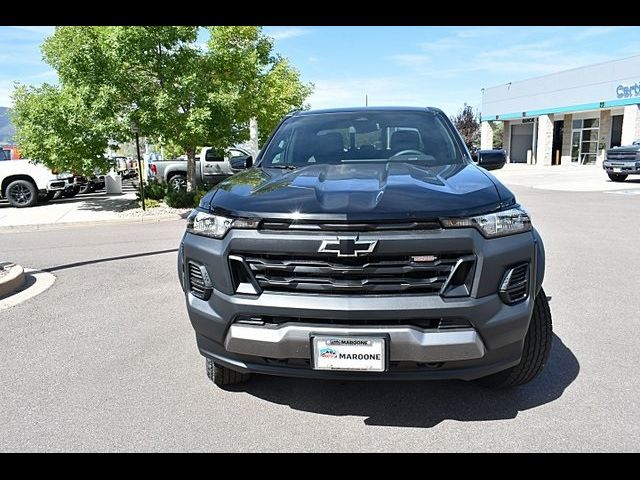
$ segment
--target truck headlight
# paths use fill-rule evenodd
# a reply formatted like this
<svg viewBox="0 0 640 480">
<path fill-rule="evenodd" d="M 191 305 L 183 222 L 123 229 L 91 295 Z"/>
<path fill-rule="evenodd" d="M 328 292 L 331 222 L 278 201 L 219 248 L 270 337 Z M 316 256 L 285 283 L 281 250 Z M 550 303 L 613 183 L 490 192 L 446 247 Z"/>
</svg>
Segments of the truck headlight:
<svg viewBox="0 0 640 480">
<path fill-rule="evenodd" d="M 492 238 L 525 232 L 531 230 L 531 221 L 527 212 L 521 208 L 513 208 L 508 210 L 465 218 L 453 218 L 441 219 L 442 223 L 445 228 L 465 228 L 472 227 L 477 229 L 486 237 Z"/>
<path fill-rule="evenodd" d="M 231 228 L 235 228 L 254 229 L 258 227 L 259 220 L 252 219 L 232 218 L 227 217 L 194 210 L 187 219 L 187 232 L 198 235 L 220 239 L 224 237 Z"/>
</svg>

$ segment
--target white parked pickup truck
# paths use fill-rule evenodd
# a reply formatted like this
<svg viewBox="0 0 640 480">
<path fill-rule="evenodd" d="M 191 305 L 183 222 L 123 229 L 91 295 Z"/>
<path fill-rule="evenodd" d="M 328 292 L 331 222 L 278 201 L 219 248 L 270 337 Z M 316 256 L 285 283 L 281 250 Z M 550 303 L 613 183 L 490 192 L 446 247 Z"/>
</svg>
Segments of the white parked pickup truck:
<svg viewBox="0 0 640 480">
<path fill-rule="evenodd" d="M 210 147 L 204 147 L 196 158 L 196 179 L 198 183 L 216 183 L 239 171 L 252 166 L 252 157 L 250 152 L 238 147 L 230 148 L 223 157 Z M 154 160 L 149 163 L 149 178 L 162 183 L 168 183 L 176 190 L 186 188 L 187 180 L 187 163 L 186 158 L 165 160 Z"/>
<path fill-rule="evenodd" d="M 68 174 L 55 174 L 43 165 L 33 163 L 27 159 L 11 160 L 0 161 L 0 198 L 6 198 L 13 207 L 21 208 L 34 206 L 38 203 L 45 203 L 51 199 L 56 191 L 62 191 L 70 185 L 69 180 L 73 181 L 73 177 Z"/>
</svg>

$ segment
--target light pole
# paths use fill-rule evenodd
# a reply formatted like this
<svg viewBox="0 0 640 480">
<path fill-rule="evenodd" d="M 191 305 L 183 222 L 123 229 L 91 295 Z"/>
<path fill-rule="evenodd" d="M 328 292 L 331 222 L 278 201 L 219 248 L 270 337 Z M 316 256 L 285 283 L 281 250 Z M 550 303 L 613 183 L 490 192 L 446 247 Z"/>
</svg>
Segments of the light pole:
<svg viewBox="0 0 640 480">
<path fill-rule="evenodd" d="M 145 201 L 143 180 L 141 158 L 140 152 L 139 137 L 139 125 L 134 121 L 131 125 L 131 131 L 135 134 L 136 146 L 137 157 L 138 169 L 138 173 L 140 190 L 140 194 L 142 205 L 143 211 L 146 211 Z"/>
</svg>

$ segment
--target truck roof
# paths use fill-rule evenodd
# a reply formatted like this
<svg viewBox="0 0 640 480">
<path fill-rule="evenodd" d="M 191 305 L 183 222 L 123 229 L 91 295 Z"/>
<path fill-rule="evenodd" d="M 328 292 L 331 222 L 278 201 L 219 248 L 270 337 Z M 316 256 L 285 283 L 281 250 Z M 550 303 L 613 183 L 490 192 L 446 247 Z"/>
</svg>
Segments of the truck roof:
<svg viewBox="0 0 640 480">
<path fill-rule="evenodd" d="M 436 112 L 443 112 L 440 109 L 433 107 L 397 106 L 381 106 L 377 107 L 346 107 L 325 109 L 307 110 L 298 110 L 291 113 L 291 116 L 305 116 L 319 114 L 337 113 L 358 112 L 423 112 L 427 111 Z"/>
</svg>

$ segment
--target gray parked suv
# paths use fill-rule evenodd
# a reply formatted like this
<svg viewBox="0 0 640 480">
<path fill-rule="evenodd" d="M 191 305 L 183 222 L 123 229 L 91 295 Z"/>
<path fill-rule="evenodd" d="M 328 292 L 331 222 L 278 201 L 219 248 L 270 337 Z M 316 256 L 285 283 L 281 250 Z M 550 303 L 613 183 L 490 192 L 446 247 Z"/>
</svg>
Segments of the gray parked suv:
<svg viewBox="0 0 640 480">
<path fill-rule="evenodd" d="M 178 255 L 178 272 L 199 350 L 206 359 L 207 374 L 218 386 L 246 381 L 251 373 L 321 378 L 364 379 L 478 379 L 486 385 L 501 387 L 519 385 L 532 380 L 542 369 L 548 357 L 552 335 L 551 315 L 542 284 L 545 266 L 544 243 L 510 190 L 484 169 L 476 166 L 458 133 L 442 110 L 430 108 L 370 108 L 296 112 L 288 115 L 276 129 L 257 158 L 255 166 L 229 178 L 208 193 L 189 217 Z"/>
</svg>

